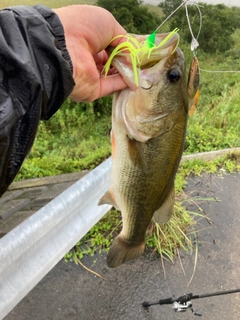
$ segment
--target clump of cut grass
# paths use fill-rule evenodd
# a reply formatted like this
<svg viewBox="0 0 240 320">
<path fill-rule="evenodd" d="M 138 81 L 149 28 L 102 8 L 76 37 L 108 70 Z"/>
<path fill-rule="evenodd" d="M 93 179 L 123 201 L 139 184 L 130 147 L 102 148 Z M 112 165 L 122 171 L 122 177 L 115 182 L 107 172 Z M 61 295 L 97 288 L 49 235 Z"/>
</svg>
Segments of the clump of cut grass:
<svg viewBox="0 0 240 320">
<path fill-rule="evenodd" d="M 165 224 L 160 225 L 152 221 L 151 225 L 148 230 L 147 234 L 146 243 L 147 247 L 154 250 L 153 252 L 157 253 L 164 259 L 168 260 L 173 261 L 176 253 L 177 248 L 182 248 L 185 252 L 192 248 L 192 243 L 191 239 L 187 236 L 186 231 L 189 226 L 194 226 L 195 222 L 192 215 L 183 207 L 181 203 L 177 201 L 174 206 L 174 212 L 169 222 Z"/>
</svg>

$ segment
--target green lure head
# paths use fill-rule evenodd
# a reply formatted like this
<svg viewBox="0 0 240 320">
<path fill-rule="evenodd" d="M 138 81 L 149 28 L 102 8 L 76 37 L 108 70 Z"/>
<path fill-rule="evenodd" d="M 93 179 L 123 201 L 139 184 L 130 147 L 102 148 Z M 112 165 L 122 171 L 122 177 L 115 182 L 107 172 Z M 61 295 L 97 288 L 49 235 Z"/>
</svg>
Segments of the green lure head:
<svg viewBox="0 0 240 320">
<path fill-rule="evenodd" d="M 151 33 L 145 41 L 146 45 L 150 48 L 154 47 L 155 43 L 156 36 L 157 30 L 155 30 L 152 34 Z"/>
</svg>

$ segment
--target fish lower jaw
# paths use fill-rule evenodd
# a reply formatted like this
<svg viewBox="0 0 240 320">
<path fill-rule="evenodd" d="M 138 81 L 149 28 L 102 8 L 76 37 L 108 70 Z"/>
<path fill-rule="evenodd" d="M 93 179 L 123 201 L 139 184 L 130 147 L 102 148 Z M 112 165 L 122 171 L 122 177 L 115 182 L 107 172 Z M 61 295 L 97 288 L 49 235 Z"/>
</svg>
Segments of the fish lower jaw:
<svg viewBox="0 0 240 320">
<path fill-rule="evenodd" d="M 145 247 L 145 241 L 139 243 L 135 243 L 127 242 L 120 234 L 116 237 L 111 246 L 109 252 L 107 256 L 107 263 L 108 267 L 113 268 L 115 268 L 119 266 L 125 262 L 136 259 L 143 254 Z"/>
</svg>

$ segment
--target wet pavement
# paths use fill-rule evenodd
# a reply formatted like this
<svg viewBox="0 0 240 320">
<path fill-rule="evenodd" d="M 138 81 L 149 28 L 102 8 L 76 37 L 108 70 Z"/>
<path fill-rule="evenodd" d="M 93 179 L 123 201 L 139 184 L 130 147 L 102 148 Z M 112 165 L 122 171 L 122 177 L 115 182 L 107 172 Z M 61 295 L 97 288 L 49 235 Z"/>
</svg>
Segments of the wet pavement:
<svg viewBox="0 0 240 320">
<path fill-rule="evenodd" d="M 155 305 L 146 310 L 140 305 L 144 301 L 156 301 L 173 296 L 179 297 L 189 291 L 196 295 L 240 288 L 239 276 L 240 272 L 240 196 L 240 172 L 228 175 L 206 175 L 189 178 L 185 193 L 190 197 L 187 206 L 188 210 L 204 214 L 211 219 L 211 224 L 206 218 L 199 218 L 197 223 L 198 247 L 196 270 L 194 271 L 196 252 L 188 253 L 181 251 L 179 256 L 175 258 L 174 264 L 164 260 L 164 269 L 161 259 L 147 253 L 138 260 L 129 262 L 115 269 L 109 269 L 106 265 L 106 254 L 84 258 L 82 262 L 87 267 L 100 275 L 97 275 L 85 269 L 81 266 L 60 261 L 53 269 L 4 319 L 9 320 L 72 320 L 90 320 L 94 319 L 117 320 L 189 319 L 198 318 L 189 310 L 183 313 L 175 313 L 170 305 L 163 306 Z M 193 309 L 203 313 L 201 319 L 208 320 L 240 320 L 240 292 L 229 295 L 193 300 Z M 15 205 L 9 206 L 10 201 L 2 203 L 2 216 L 6 218 L 1 223 L 6 227 L 1 227 L 0 232 L 4 233 L 13 226 L 9 221 L 19 213 L 11 211 L 18 206 L 28 216 L 45 197 L 44 193 L 51 195 L 47 190 L 50 186 L 49 184 L 36 186 L 41 188 L 41 192 L 35 189 L 36 185 L 29 187 L 26 191 L 24 186 L 20 189 L 12 188 L 13 196 L 9 193 L 4 196 L 13 199 Z M 33 198 L 23 196 L 25 191 L 36 193 L 37 205 L 33 206 Z M 53 183 L 51 187 L 57 187 L 58 183 Z M 71 181 L 63 181 L 67 184 Z"/>
</svg>

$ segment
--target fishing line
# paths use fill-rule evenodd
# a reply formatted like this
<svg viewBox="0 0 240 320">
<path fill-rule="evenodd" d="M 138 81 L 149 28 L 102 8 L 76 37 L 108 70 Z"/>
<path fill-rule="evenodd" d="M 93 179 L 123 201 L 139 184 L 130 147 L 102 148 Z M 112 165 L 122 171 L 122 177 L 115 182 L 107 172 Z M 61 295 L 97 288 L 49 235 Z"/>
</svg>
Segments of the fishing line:
<svg viewBox="0 0 240 320">
<path fill-rule="evenodd" d="M 201 11 L 198 4 L 194 3 L 195 2 L 190 2 L 190 0 L 184 0 L 166 19 L 156 28 L 155 32 L 159 30 L 161 26 L 171 18 L 175 12 L 177 12 L 181 7 L 185 5 L 186 15 L 189 28 L 192 37 L 191 50 L 191 51 L 195 51 L 199 45 L 198 41 L 197 40 L 200 34 L 202 26 L 202 16 Z M 188 8 L 187 8 L 189 4 L 194 5 L 196 6 L 199 12 L 200 24 L 199 30 L 196 39 L 194 36 L 191 25 L 188 12 Z"/>
<path fill-rule="evenodd" d="M 200 34 L 202 27 L 202 14 L 198 4 L 192 2 L 190 3 L 185 3 L 185 7 L 187 20 L 189 28 L 189 30 L 191 34 L 192 38 L 191 45 L 191 50 L 193 53 L 196 52 L 197 47 L 198 49 L 199 44 L 198 40 L 197 40 Z M 190 4 L 193 5 L 197 7 L 199 13 L 199 17 L 200 23 L 199 30 L 197 35 L 196 38 L 194 36 L 191 25 L 189 17 L 188 9 L 188 5 Z"/>
<path fill-rule="evenodd" d="M 208 70 L 200 68 L 198 69 L 201 71 L 211 73 L 240 73 L 240 70 L 224 70 L 226 71 L 222 70 L 224 71 L 218 70 Z"/>
<path fill-rule="evenodd" d="M 189 3 L 185 2 L 185 6 L 187 22 L 188 22 L 189 30 L 191 34 L 192 38 L 191 45 L 191 51 L 192 51 L 194 56 L 196 56 L 197 53 L 196 50 L 199 46 L 198 38 L 201 32 L 202 26 L 202 14 L 200 8 L 200 7 L 197 3 L 191 2 Z M 195 38 L 193 33 L 189 16 L 188 7 L 188 5 L 193 5 L 197 7 L 199 14 L 200 25 L 199 28 L 197 36 Z M 198 66 L 199 71 L 203 72 L 214 73 L 240 73 L 240 70 L 209 70 L 203 69 Z"/>
<path fill-rule="evenodd" d="M 186 0 L 182 2 L 169 16 L 156 28 L 156 31 L 160 29 L 160 28 L 170 17 L 184 5 L 189 1 L 191 0 Z"/>
</svg>

